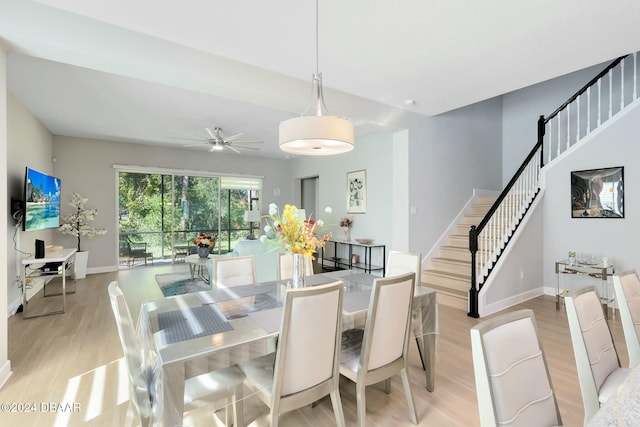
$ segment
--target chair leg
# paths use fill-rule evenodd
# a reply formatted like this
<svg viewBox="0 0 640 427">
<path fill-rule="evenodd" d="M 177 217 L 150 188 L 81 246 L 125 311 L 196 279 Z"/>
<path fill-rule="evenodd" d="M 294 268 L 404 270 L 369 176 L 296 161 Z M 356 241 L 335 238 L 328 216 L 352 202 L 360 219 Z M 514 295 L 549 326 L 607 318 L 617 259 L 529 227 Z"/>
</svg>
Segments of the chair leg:
<svg viewBox="0 0 640 427">
<path fill-rule="evenodd" d="M 384 391 L 386 394 L 390 394 L 391 388 L 391 378 L 388 378 L 384 380 Z"/>
<path fill-rule="evenodd" d="M 417 418 L 416 411 L 411 390 L 406 368 L 403 368 L 400 372 L 403 384 L 403 386 L 409 408 L 411 420 L 413 424 L 417 424 Z"/>
<path fill-rule="evenodd" d="M 364 384 L 357 383 L 356 386 L 357 410 L 357 415 L 358 427 L 366 427 L 366 407 L 365 388 Z"/>
<path fill-rule="evenodd" d="M 341 402 L 340 394 L 337 388 L 330 393 L 333 408 L 336 419 L 336 423 L 338 427 L 345 427 L 345 421 L 343 409 Z"/>
</svg>

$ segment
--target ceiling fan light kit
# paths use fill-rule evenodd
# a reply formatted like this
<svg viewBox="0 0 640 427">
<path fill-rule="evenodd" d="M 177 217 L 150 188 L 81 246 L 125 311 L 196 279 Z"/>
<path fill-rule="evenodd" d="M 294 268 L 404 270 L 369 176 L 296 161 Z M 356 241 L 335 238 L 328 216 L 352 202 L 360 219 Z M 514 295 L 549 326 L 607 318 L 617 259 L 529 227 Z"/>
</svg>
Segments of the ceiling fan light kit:
<svg viewBox="0 0 640 427">
<path fill-rule="evenodd" d="M 329 114 L 324 104 L 322 85 L 322 76 L 318 71 L 318 1 L 316 0 L 316 72 L 313 76 L 315 115 L 305 116 L 306 111 L 299 117 L 292 118 L 279 123 L 279 145 L 282 150 L 288 153 L 302 155 L 314 155 L 318 156 L 340 154 L 353 150 L 355 145 L 355 134 L 353 125 L 350 121 Z"/>
</svg>

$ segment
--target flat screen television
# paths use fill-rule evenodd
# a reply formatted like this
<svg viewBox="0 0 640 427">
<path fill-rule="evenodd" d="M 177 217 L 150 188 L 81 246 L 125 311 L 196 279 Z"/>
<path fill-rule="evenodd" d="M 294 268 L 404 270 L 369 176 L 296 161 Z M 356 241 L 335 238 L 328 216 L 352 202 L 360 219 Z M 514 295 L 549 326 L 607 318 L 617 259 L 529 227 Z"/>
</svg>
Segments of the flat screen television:
<svg viewBox="0 0 640 427">
<path fill-rule="evenodd" d="M 60 179 L 27 167 L 25 175 L 24 198 L 24 213 L 23 230 L 27 231 L 60 227 L 60 195 L 61 181 Z"/>
</svg>

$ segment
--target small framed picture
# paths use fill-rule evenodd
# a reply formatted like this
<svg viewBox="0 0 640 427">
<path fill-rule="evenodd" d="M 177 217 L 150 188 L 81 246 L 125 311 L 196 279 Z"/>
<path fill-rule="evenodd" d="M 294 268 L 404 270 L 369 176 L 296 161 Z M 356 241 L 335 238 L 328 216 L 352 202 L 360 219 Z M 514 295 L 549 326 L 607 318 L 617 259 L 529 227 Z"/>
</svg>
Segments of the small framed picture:
<svg viewBox="0 0 640 427">
<path fill-rule="evenodd" d="M 347 173 L 347 213 L 353 214 L 366 213 L 366 170 L 360 170 Z"/>
</svg>

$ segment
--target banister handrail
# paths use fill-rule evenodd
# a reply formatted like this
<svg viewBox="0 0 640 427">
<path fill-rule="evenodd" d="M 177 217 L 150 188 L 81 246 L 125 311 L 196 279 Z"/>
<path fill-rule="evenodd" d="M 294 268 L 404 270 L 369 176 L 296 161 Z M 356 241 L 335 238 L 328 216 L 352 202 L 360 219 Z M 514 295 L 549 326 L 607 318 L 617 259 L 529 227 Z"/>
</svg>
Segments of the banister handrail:
<svg viewBox="0 0 640 427">
<path fill-rule="evenodd" d="M 530 162 L 535 155 L 537 150 L 541 145 L 538 141 L 530 152 L 512 178 L 509 182 L 505 187 L 491 207 L 483 219 L 476 227 L 478 233 L 485 227 L 488 222 L 490 217 L 494 214 L 497 209 L 511 189 L 515 184 Z"/>
<path fill-rule="evenodd" d="M 577 99 L 578 97 L 586 92 L 588 88 L 594 85 L 612 69 L 616 67 L 623 59 L 630 55 L 625 55 L 618 58 L 611 63 L 603 70 L 591 80 L 580 89 L 571 97 L 564 103 L 553 112 L 545 119 L 545 123 L 557 115 L 560 111 L 564 110 L 567 106 Z"/>
</svg>

